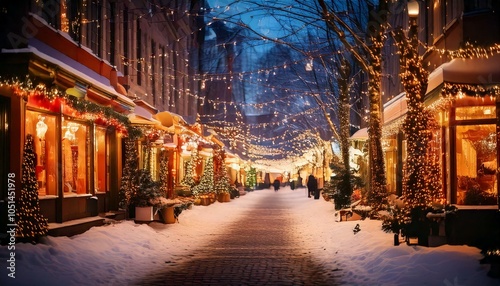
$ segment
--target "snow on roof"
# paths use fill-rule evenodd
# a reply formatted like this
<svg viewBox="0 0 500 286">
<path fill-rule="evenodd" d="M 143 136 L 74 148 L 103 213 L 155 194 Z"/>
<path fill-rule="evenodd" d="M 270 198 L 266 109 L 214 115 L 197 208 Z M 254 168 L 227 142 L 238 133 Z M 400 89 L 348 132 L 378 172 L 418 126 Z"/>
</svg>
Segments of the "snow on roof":
<svg viewBox="0 0 500 286">
<path fill-rule="evenodd" d="M 66 71 L 94 86 L 116 97 L 121 101 L 126 103 L 131 106 L 135 106 L 134 102 L 126 96 L 119 93 L 111 86 L 108 78 L 99 74 L 82 64 L 70 58 L 45 44 L 35 38 L 30 38 L 28 48 L 18 49 L 2 49 L 2 53 L 32 53 L 41 58 L 58 66 L 62 69 Z"/>
<path fill-rule="evenodd" d="M 500 83 L 500 53 L 486 58 L 464 59 L 462 58 L 454 59 L 447 63 L 442 64 L 431 73 L 428 78 L 427 94 L 444 82 L 487 85 L 496 84 Z"/>
</svg>

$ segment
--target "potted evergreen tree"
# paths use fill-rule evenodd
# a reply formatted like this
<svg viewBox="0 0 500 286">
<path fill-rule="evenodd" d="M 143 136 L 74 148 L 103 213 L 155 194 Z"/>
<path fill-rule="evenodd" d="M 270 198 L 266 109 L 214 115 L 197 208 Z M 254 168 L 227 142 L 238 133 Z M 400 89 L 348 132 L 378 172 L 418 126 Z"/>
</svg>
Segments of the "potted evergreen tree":
<svg viewBox="0 0 500 286">
<path fill-rule="evenodd" d="M 135 221 L 144 222 L 148 222 L 153 221 L 154 215 L 154 211 L 153 209 L 155 200 L 161 196 L 159 184 L 152 179 L 150 171 L 147 169 L 141 169 L 134 177 L 135 182 L 138 186 L 137 190 L 130 199 L 130 204 L 135 206 Z"/>
</svg>

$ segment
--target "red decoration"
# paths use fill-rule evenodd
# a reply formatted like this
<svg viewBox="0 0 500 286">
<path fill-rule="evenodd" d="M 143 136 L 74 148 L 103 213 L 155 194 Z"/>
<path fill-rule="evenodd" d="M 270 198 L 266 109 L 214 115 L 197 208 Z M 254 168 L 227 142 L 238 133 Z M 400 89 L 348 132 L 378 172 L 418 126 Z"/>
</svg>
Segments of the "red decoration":
<svg viewBox="0 0 500 286">
<path fill-rule="evenodd" d="M 160 135 L 159 136 L 158 132 L 153 132 L 149 134 L 148 137 L 150 141 L 154 141 L 158 140 Z"/>
</svg>

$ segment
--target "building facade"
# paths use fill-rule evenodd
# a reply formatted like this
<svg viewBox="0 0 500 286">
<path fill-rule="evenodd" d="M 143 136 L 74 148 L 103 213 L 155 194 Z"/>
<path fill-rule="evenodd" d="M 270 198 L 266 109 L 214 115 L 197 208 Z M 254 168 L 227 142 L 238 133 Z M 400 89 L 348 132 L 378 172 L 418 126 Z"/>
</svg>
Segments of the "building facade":
<svg viewBox="0 0 500 286">
<path fill-rule="evenodd" d="M 163 148 L 169 148 L 170 170 L 175 168 L 174 128 L 170 128 L 152 116 L 160 112 L 174 113 L 194 123 L 197 111 L 199 82 L 195 77 L 198 73 L 199 17 L 204 1 L 90 1 L 48 0 L 40 1 L 2 1 L 0 52 L 0 111 L 2 120 L 0 130 L 1 154 L 6 162 L 0 169 L 3 184 L 0 193 L 2 200 L 7 194 L 7 173 L 16 174 L 16 190 L 20 190 L 22 169 L 23 145 L 28 134 L 34 135 L 37 158 L 36 172 L 41 211 L 49 221 L 58 223 L 95 215 L 95 211 L 102 212 L 118 209 L 118 197 L 124 153 L 123 142 L 134 129 L 144 132 L 138 146 L 147 139 L 154 139 L 154 174 L 158 177 L 159 151 Z M 172 179 L 170 189 L 174 188 Z"/>
<path fill-rule="evenodd" d="M 416 21 L 419 42 L 418 49 L 423 65 L 429 72 L 425 102 L 425 108 L 431 112 L 437 124 L 436 128 L 430 130 L 432 137 L 428 152 L 435 155 L 439 162 L 441 175 L 442 193 L 447 202 L 458 207 L 458 220 L 449 238 L 451 243 L 476 243 L 478 238 L 488 236 L 488 230 L 473 227 L 481 219 L 484 223 L 496 219 L 494 214 L 498 209 L 498 140 L 497 131 L 499 127 L 498 98 L 498 87 L 500 83 L 500 56 L 498 52 L 500 17 L 495 13 L 500 7 L 495 1 L 450 1 L 428 0 L 418 1 L 419 11 Z M 406 142 L 402 126 L 407 111 L 406 96 L 398 76 L 401 71 L 394 38 L 389 38 L 384 49 L 386 62 L 383 84 L 384 106 L 384 144 L 388 190 L 397 195 L 402 195 L 404 171 L 406 157 Z M 391 27 L 408 29 L 409 19 L 405 4 L 392 3 Z"/>
</svg>

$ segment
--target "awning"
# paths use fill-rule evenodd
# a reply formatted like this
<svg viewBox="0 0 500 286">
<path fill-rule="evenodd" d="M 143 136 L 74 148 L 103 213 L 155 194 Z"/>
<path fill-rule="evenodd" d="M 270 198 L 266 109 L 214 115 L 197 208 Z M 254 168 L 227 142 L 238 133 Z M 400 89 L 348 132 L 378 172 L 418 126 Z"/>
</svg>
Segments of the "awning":
<svg viewBox="0 0 500 286">
<path fill-rule="evenodd" d="M 427 94 L 440 86 L 444 82 L 454 83 L 471 84 L 490 85 L 500 83 L 500 53 L 487 58 L 465 59 L 460 58 L 451 60 L 450 62 L 443 64 L 434 70 L 429 76 L 426 94 Z"/>
<path fill-rule="evenodd" d="M 383 123 L 385 124 L 397 119 L 406 114 L 407 110 L 406 94 L 407 93 L 403 92 L 396 96 L 385 104 L 384 103 L 383 116 Z"/>
<path fill-rule="evenodd" d="M 165 126 L 166 127 L 170 127 L 174 125 L 179 125 L 180 122 L 186 122 L 180 117 L 181 116 L 167 111 L 163 111 L 153 115 L 153 117 L 161 122 L 161 124 Z"/>
<path fill-rule="evenodd" d="M 153 119 L 149 119 L 137 114 L 133 113 L 128 115 L 129 121 L 130 119 L 131 124 L 138 125 L 143 125 L 154 126 L 160 123 L 157 120 Z"/>
<path fill-rule="evenodd" d="M 41 58 L 46 61 L 51 63 L 89 85 L 92 88 L 102 91 L 121 104 L 122 104 L 129 109 L 135 106 L 134 102 L 126 96 L 119 93 L 111 86 L 108 78 L 98 74 L 84 65 L 68 57 L 52 48 L 35 38 L 31 38 L 27 49 L 2 50 L 2 53 L 14 53 L 25 52 L 27 51 Z"/>
<path fill-rule="evenodd" d="M 349 139 L 352 140 L 368 140 L 369 137 L 368 136 L 367 128 L 362 128 L 354 133 Z"/>
</svg>

